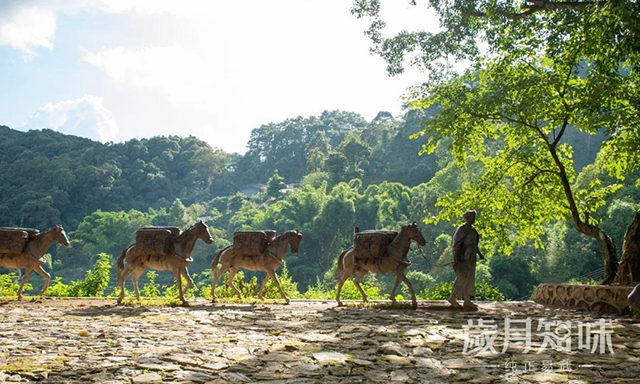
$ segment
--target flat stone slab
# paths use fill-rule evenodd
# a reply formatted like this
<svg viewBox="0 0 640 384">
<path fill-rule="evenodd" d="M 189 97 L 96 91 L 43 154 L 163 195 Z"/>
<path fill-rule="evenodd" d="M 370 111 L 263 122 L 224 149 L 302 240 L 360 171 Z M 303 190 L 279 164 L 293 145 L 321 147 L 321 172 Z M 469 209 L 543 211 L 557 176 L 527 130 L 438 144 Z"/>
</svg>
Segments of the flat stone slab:
<svg viewBox="0 0 640 384">
<path fill-rule="evenodd" d="M 380 303 L 365 307 L 338 307 L 330 302 L 294 302 L 290 305 L 270 304 L 213 304 L 196 300 L 189 307 L 117 306 L 109 299 L 46 299 L 39 302 L 0 301 L 0 382 L 83 383 L 87 382 L 118 383 L 125 382 L 142 384 L 168 382 L 219 383 L 248 383 L 258 381 L 300 383 L 354 383 L 358 382 L 439 383 L 593 383 L 636 382 L 640 374 L 640 325 L 629 315 L 612 315 L 568 309 L 549 308 L 532 302 L 479 303 L 479 309 L 471 312 L 452 310 L 443 302 L 422 302 L 417 310 L 392 308 Z M 593 332 L 599 323 L 606 323 L 614 353 L 578 349 L 576 337 L 578 323 L 590 325 Z M 571 351 L 547 346 L 540 354 L 545 339 L 538 327 L 541 321 L 569 324 L 574 338 Z M 481 319 L 495 328 L 492 344 L 495 350 L 482 349 L 482 344 L 470 345 L 470 327 Z M 513 333 L 514 340 L 504 353 L 506 319 L 520 326 L 530 319 L 532 331 L 530 352 L 524 353 L 523 332 Z"/>
</svg>

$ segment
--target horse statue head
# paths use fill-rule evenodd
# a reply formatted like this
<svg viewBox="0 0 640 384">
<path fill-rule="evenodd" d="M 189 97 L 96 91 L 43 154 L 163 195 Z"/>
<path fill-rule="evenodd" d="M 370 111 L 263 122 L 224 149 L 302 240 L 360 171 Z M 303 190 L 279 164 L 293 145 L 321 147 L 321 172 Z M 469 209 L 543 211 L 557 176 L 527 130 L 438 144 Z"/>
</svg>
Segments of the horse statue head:
<svg viewBox="0 0 640 384">
<path fill-rule="evenodd" d="M 404 231 L 405 232 L 409 239 L 414 240 L 421 246 L 422 246 L 426 245 L 426 241 L 423 236 L 418 227 L 417 223 L 415 221 L 410 224 L 402 227 L 402 231 Z"/>
<path fill-rule="evenodd" d="M 291 246 L 291 253 L 293 254 L 297 254 L 299 249 L 300 242 L 302 241 L 303 236 L 301 232 L 297 230 L 293 231 L 289 231 L 282 235 L 288 244 L 292 245 Z"/>
<path fill-rule="evenodd" d="M 211 244 L 213 243 L 213 239 L 208 229 L 208 225 L 203 221 L 199 221 L 192 227 L 196 236 L 196 237 L 202 240 L 207 244 Z"/>
<path fill-rule="evenodd" d="M 62 226 L 59 225 L 55 225 L 51 230 L 52 235 L 54 240 L 55 240 L 64 246 L 67 247 L 71 244 Z"/>
</svg>

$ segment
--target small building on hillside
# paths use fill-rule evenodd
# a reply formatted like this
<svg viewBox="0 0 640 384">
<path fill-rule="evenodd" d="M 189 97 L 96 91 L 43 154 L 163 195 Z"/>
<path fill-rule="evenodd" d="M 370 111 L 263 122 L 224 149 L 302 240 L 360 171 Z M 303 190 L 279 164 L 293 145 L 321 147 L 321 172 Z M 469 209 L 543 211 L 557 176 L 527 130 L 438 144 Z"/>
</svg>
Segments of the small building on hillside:
<svg viewBox="0 0 640 384">
<path fill-rule="evenodd" d="M 241 192 L 243 194 L 247 197 L 251 197 L 257 195 L 259 195 L 265 193 L 266 189 L 266 185 L 257 183 L 255 184 L 249 184 L 242 187 Z"/>
<path fill-rule="evenodd" d="M 287 183 L 286 188 L 280 190 L 279 192 L 284 195 L 288 195 L 290 193 L 296 188 L 300 188 L 301 186 L 302 185 L 298 183 L 294 183 L 292 184 L 288 184 Z"/>
</svg>

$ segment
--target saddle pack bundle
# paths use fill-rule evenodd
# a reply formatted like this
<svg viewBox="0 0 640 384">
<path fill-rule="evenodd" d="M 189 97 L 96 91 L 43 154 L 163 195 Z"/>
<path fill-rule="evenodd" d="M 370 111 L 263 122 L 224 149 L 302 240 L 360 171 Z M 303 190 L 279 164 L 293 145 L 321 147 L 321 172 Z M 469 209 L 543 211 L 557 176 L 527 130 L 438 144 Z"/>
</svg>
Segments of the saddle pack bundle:
<svg viewBox="0 0 640 384">
<path fill-rule="evenodd" d="M 233 249 L 247 255 L 258 255 L 263 254 L 267 245 L 275 239 L 276 231 L 272 230 L 263 230 L 259 231 L 245 231 L 235 232 L 234 235 Z"/>
<path fill-rule="evenodd" d="M 365 259 L 371 258 L 376 259 L 385 257 L 387 254 L 387 249 L 389 245 L 397 235 L 398 232 L 386 230 L 369 230 L 356 233 L 354 237 L 354 254 L 356 258 Z"/>
<path fill-rule="evenodd" d="M 151 255 L 168 254 L 173 253 L 174 249 L 174 243 L 181 232 L 178 227 L 149 227 L 136 230 L 136 238 L 135 245 L 138 251 Z"/>
<path fill-rule="evenodd" d="M 36 229 L 28 228 L 0 228 L 0 253 L 6 253 L 19 254 L 23 252 L 28 241 L 33 239 L 40 232 Z"/>
</svg>

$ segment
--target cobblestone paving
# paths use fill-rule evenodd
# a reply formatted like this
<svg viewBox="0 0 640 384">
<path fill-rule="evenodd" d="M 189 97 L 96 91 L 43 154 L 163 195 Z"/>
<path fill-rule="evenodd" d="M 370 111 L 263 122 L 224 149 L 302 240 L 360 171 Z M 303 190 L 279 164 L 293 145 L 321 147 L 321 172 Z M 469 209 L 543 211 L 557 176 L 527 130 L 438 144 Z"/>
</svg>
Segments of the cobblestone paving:
<svg viewBox="0 0 640 384">
<path fill-rule="evenodd" d="M 271 304 L 216 304 L 195 301 L 188 307 L 138 306 L 118 307 L 108 300 L 45 300 L 41 302 L 2 302 L 0 306 L 0 382 L 98 383 L 154 383 L 158 382 L 231 383 L 255 382 L 320 383 L 395 382 L 422 383 L 460 382 L 477 383 L 536 383 L 557 382 L 584 383 L 640 383 L 640 324 L 633 318 L 546 308 L 531 302 L 481 304 L 478 312 L 459 312 L 446 309 L 443 303 L 422 303 L 417 311 L 384 307 L 337 307 L 332 303 L 295 302 L 288 306 Z M 544 328 L 537 332 L 537 323 L 541 319 L 571 321 L 575 333 L 578 321 L 594 323 L 602 318 L 611 323 L 613 354 L 578 350 L 574 344 L 571 352 L 562 352 L 549 347 L 542 349 Z M 475 322 L 481 318 L 499 325 L 493 344 L 497 352 L 486 351 L 476 355 L 463 353 L 464 339 L 463 327 L 470 318 Z M 505 337 L 504 318 L 523 319 L 532 318 L 532 351 L 524 353 L 524 343 L 510 343 L 506 353 L 502 353 Z"/>
</svg>

